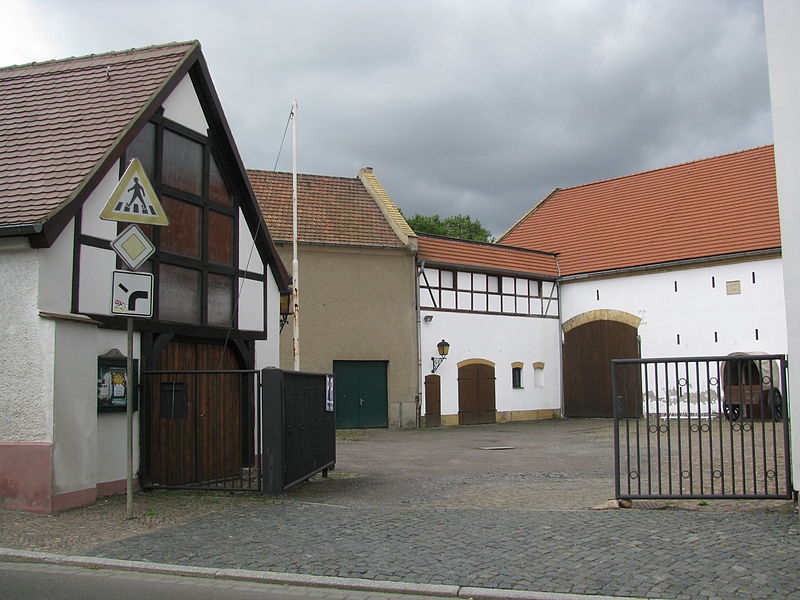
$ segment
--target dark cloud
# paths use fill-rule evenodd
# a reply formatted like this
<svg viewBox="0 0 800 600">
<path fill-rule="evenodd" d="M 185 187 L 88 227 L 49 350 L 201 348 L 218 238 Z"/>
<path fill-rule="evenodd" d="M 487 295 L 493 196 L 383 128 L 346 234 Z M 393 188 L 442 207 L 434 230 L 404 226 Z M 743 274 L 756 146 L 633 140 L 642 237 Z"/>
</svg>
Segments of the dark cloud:
<svg viewBox="0 0 800 600">
<path fill-rule="evenodd" d="M 199 38 L 246 166 L 273 169 L 292 100 L 298 99 L 298 168 L 304 172 L 351 176 L 362 166 L 372 166 L 396 203 L 407 213 L 471 214 L 498 235 L 551 190 L 771 143 L 771 131 L 762 9 L 759 1 L 571 1 L 567 2 L 475 1 L 334 2 L 309 0 L 260 2 L 157 2 L 146 0 L 135 3 L 25 2 L 30 25 L 61 56 Z M 290 149 L 285 147 L 277 168 L 290 170 Z M 7 63 L 45 58 L 21 56 Z"/>
</svg>

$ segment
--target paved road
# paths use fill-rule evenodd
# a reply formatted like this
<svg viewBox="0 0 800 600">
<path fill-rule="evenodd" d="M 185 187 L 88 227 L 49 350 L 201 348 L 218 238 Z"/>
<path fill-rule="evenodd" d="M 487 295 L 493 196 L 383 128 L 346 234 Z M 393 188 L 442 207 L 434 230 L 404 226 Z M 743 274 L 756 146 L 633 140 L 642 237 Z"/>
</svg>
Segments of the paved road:
<svg viewBox="0 0 800 600">
<path fill-rule="evenodd" d="M 118 600 L 166 599 L 173 600 L 296 600 L 300 599 L 321 600 L 412 600 L 413 596 L 395 594 L 282 585 L 147 573 L 83 568 L 59 565 L 0 562 L 0 587 L 4 598 L 16 600 L 107 600 L 111 598 Z"/>
<path fill-rule="evenodd" d="M 347 508 L 327 505 L 258 503 L 146 535 L 94 548 L 93 556 L 220 568 L 225 567 L 343 577 L 567 593 L 666 598 L 800 598 L 800 582 L 797 571 L 800 542 L 796 515 L 749 514 L 746 519 L 732 519 L 729 514 L 674 511 L 533 511 L 524 513 L 494 509 Z"/>
<path fill-rule="evenodd" d="M 613 497 L 611 430 L 608 421 L 563 420 L 421 431 L 370 430 L 338 445 L 337 471 L 327 480 L 316 479 L 280 498 L 238 501 L 213 514 L 125 539 L 81 547 L 81 555 L 215 568 L 238 568 L 322 576 L 570 594 L 687 599 L 800 598 L 800 577 L 796 574 L 800 552 L 800 521 L 786 502 L 680 502 L 662 506 L 663 510 L 590 510 Z"/>
</svg>

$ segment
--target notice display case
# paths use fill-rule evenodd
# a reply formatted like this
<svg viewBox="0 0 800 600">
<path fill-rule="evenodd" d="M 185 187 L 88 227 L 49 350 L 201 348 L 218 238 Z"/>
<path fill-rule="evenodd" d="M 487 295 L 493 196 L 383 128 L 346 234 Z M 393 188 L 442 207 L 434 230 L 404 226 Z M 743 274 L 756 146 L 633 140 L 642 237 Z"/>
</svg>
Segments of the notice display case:
<svg viewBox="0 0 800 600">
<path fill-rule="evenodd" d="M 133 375 L 131 379 L 127 372 L 127 358 L 116 349 L 112 349 L 107 353 L 98 357 L 97 384 L 97 400 L 98 412 L 123 412 L 127 410 L 127 392 L 129 384 L 133 386 L 133 409 L 138 411 L 138 360 L 134 359 L 133 364 Z"/>
</svg>

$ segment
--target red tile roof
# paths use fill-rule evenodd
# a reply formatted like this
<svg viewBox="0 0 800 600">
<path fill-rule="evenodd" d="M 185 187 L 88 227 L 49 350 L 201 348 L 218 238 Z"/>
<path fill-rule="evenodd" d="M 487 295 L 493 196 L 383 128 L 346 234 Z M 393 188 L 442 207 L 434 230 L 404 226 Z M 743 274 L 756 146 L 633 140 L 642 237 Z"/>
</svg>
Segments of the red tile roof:
<svg viewBox="0 0 800 600">
<path fill-rule="evenodd" d="M 420 233 L 418 239 L 419 244 L 418 259 L 430 264 L 461 266 L 486 270 L 510 272 L 521 274 L 534 274 L 555 277 L 559 274 L 555 254 L 497 244 L 449 238 Z"/>
<path fill-rule="evenodd" d="M 405 247 L 401 241 L 360 179 L 317 175 L 298 174 L 298 242 L 376 247 Z M 292 174 L 272 171 L 248 170 L 249 177 L 271 235 L 275 240 L 288 241 L 292 240 Z"/>
<path fill-rule="evenodd" d="M 558 189 L 536 206 L 498 240 L 506 244 L 557 252 L 562 274 L 569 275 L 753 251 L 780 248 L 780 236 L 773 146 L 765 146 L 749 150 L 566 189 Z"/>
<path fill-rule="evenodd" d="M 105 155 L 115 148 L 136 117 L 152 100 L 191 52 L 200 46 L 197 41 L 2 68 L 0 72 L 0 225 L 20 225 L 42 222 L 68 202 Z"/>
</svg>

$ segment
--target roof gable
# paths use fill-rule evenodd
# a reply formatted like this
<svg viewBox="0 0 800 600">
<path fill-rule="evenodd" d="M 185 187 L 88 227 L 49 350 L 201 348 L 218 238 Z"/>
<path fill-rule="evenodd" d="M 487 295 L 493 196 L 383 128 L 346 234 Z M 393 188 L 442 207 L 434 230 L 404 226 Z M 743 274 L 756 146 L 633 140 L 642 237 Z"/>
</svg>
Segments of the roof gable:
<svg viewBox="0 0 800 600">
<path fill-rule="evenodd" d="M 541 275 L 555 278 L 559 273 L 555 254 L 491 243 L 481 242 L 430 235 L 420 233 L 419 238 L 418 260 L 433 264 L 462 267 L 481 270 L 502 271 L 516 274 Z"/>
<path fill-rule="evenodd" d="M 119 144 L 124 134 L 133 126 L 136 117 L 144 112 L 175 77 L 193 53 L 200 51 L 198 41 L 16 66 L 0 69 L 0 226 L 41 224 L 71 201 Z"/>
<path fill-rule="evenodd" d="M 288 289 L 289 277 L 270 239 L 197 40 L 4 68 L 0 69 L 0 235 L 30 235 L 33 246 L 49 246 L 120 157 L 128 144 L 154 114 L 161 109 L 177 86 L 184 99 L 193 90 L 192 122 L 200 127 L 207 123 L 208 132 L 226 165 L 232 189 L 266 264 L 270 264 L 280 289 Z"/>
<path fill-rule="evenodd" d="M 502 243 L 557 252 L 563 276 L 568 275 L 779 248 L 780 238 L 773 146 L 757 148 L 623 177 L 555 191 L 533 209 L 499 239 Z"/>
<path fill-rule="evenodd" d="M 391 248 L 402 248 L 406 246 L 393 225 L 361 179 L 317 175 L 297 174 L 298 198 L 298 242 L 306 243 Z M 271 234 L 275 240 L 288 241 L 292 239 L 293 218 L 292 213 L 292 173 L 257 170 L 247 170 L 250 180 Z"/>
</svg>

